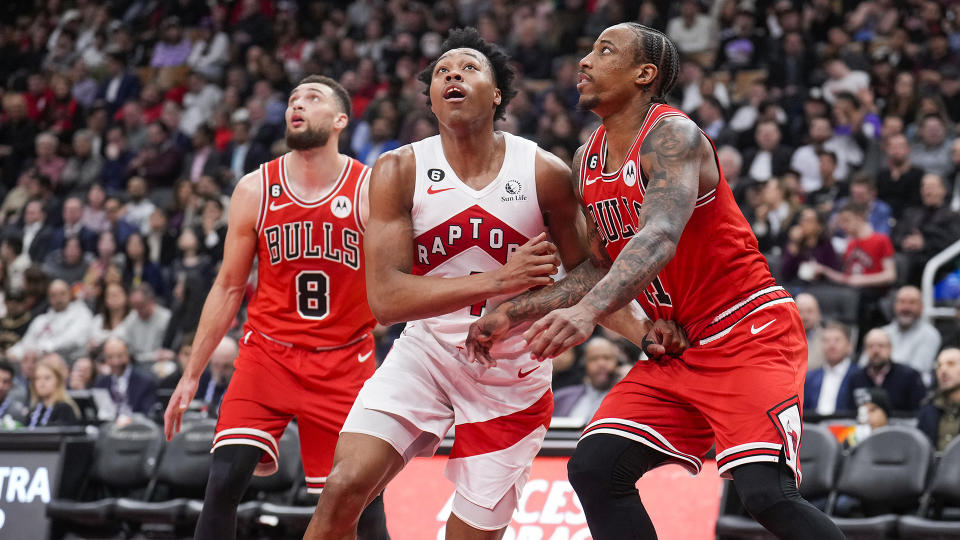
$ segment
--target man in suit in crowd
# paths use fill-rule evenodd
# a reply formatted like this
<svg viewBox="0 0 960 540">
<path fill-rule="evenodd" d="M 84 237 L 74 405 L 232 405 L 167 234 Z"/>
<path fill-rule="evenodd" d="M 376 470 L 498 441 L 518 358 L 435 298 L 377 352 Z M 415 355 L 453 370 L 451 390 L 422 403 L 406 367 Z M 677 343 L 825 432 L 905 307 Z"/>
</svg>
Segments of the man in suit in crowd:
<svg viewBox="0 0 960 540">
<path fill-rule="evenodd" d="M 132 365 L 131 359 L 127 345 L 124 341 L 116 337 L 110 337 L 104 342 L 103 349 L 104 360 L 110 369 L 110 374 L 99 376 L 93 387 L 107 389 L 111 394 L 120 415 L 135 413 L 150 414 L 156 399 L 156 382 L 150 374 Z"/>
<path fill-rule="evenodd" d="M 554 396 L 554 417 L 572 417 L 580 419 L 585 425 L 592 417 L 609 390 L 618 381 L 617 368 L 620 362 L 622 353 L 618 345 L 604 337 L 595 337 L 588 341 L 584 349 L 585 353 L 585 375 L 583 384 L 563 388 L 557 391 Z"/>
<path fill-rule="evenodd" d="M 855 405 L 850 384 L 852 375 L 858 369 L 851 357 L 852 350 L 849 329 L 841 323 L 829 323 L 821 332 L 823 366 L 808 372 L 804 386 L 804 409 L 822 415 L 831 415 L 841 413 L 853 413 Z"/>
<path fill-rule="evenodd" d="M 910 366 L 892 361 L 892 345 L 889 335 L 881 328 L 874 328 L 868 332 L 864 338 L 864 352 L 868 361 L 867 366 L 852 375 L 850 386 L 853 391 L 859 388 L 881 387 L 887 392 L 893 411 L 915 413 L 927 391 L 918 372 Z"/>
</svg>

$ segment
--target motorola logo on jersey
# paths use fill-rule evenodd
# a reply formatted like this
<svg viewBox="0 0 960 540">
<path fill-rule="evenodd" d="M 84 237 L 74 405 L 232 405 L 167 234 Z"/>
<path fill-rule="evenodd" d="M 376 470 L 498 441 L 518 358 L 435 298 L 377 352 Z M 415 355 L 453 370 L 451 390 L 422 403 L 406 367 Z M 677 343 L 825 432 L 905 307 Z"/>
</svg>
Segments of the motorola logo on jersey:
<svg viewBox="0 0 960 540">
<path fill-rule="evenodd" d="M 348 197 L 340 195 L 331 202 L 331 211 L 333 215 L 339 218 L 345 218 L 350 215 L 352 208 L 352 203 Z"/>
<path fill-rule="evenodd" d="M 631 159 L 628 159 L 625 164 L 623 170 L 623 178 L 624 182 L 627 187 L 632 187 L 636 184 L 637 180 L 637 167 L 636 162 Z"/>
<path fill-rule="evenodd" d="M 354 270 L 358 270 L 360 266 L 360 254 L 361 236 L 359 232 L 344 227 L 341 234 L 335 237 L 334 232 L 334 224 L 327 222 L 316 223 L 312 221 L 296 221 L 268 227 L 263 232 L 269 255 L 270 264 L 275 265 L 283 261 L 294 261 L 302 258 L 313 259 L 322 259 L 343 264 Z"/>
<path fill-rule="evenodd" d="M 432 168 L 427 171 L 427 176 L 431 181 L 435 182 L 439 182 L 443 180 L 445 176 L 445 172 L 442 169 Z"/>
</svg>

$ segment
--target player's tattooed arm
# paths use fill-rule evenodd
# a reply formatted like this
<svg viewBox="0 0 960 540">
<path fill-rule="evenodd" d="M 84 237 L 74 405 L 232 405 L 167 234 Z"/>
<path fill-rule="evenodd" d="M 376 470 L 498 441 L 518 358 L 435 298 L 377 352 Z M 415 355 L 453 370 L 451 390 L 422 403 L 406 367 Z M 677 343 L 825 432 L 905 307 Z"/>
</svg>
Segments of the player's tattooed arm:
<svg viewBox="0 0 960 540">
<path fill-rule="evenodd" d="M 649 178 L 638 222 L 638 232 L 626 245 L 605 275 L 577 305 L 552 312 L 534 323 L 525 335 L 534 356 L 542 358 L 551 357 L 588 338 L 598 321 L 624 307 L 642 292 L 673 256 L 683 230 L 693 211 L 699 189 L 699 175 L 703 151 L 701 133 L 691 120 L 681 117 L 672 117 L 664 120 L 646 136 L 640 151 L 640 161 Z"/>
<path fill-rule="evenodd" d="M 683 117 L 672 117 L 664 120 L 647 135 L 640 150 L 640 161 L 650 177 L 639 217 L 639 231 L 627 244 L 612 265 L 606 276 L 583 298 L 583 303 L 599 317 L 619 309 L 641 293 L 672 258 L 685 226 L 694 209 L 699 188 L 702 147 L 702 134 L 692 121 Z"/>
</svg>

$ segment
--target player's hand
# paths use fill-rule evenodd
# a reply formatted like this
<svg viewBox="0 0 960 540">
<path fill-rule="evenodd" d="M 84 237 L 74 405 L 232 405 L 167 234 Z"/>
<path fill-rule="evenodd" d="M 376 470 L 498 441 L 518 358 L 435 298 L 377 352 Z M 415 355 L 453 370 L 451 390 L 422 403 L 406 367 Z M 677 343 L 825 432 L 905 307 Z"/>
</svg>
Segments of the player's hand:
<svg viewBox="0 0 960 540">
<path fill-rule="evenodd" d="M 176 388 L 171 396 L 164 415 L 164 431 L 167 441 L 171 440 L 176 433 L 180 431 L 182 417 L 196 393 L 198 385 L 198 380 L 186 377 L 182 377 L 178 383 Z"/>
<path fill-rule="evenodd" d="M 471 362 L 477 362 L 486 367 L 496 367 L 496 361 L 489 354 L 490 347 L 504 336 L 510 328 L 510 321 L 506 314 L 494 311 L 485 315 L 473 323 L 469 328 L 465 344 L 468 357 Z"/>
<path fill-rule="evenodd" d="M 516 250 L 504 266 L 494 271 L 496 280 L 495 288 L 498 294 L 517 294 L 525 291 L 532 287 L 549 285 L 553 283 L 552 275 L 556 274 L 561 263 L 554 244 L 546 240 L 546 233 L 541 233 L 530 240 Z"/>
<path fill-rule="evenodd" d="M 537 321 L 524 333 L 524 337 L 529 345 L 533 358 L 539 361 L 554 357 L 589 338 L 597 323 L 597 314 L 578 304 L 569 308 L 556 310 Z"/>
<path fill-rule="evenodd" d="M 654 323 L 652 327 L 642 339 L 643 351 L 651 358 L 656 358 L 662 356 L 678 356 L 684 351 L 690 347 L 690 343 L 683 329 L 673 321 L 663 319 L 659 319 Z"/>
</svg>

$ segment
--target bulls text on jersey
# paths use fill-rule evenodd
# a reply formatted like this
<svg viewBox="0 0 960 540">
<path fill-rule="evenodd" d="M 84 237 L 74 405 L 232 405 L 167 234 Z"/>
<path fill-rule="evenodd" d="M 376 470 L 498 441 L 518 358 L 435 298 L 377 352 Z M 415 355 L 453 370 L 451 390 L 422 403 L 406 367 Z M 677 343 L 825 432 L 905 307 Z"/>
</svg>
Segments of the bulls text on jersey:
<svg viewBox="0 0 960 540">
<path fill-rule="evenodd" d="M 599 231 L 608 244 L 621 239 L 632 238 L 637 232 L 634 224 L 638 222 L 641 204 L 638 200 L 629 201 L 626 197 L 604 199 L 586 206 L 593 218 Z"/>
<path fill-rule="evenodd" d="M 360 268 L 360 250 L 361 234 L 355 230 L 343 226 L 340 235 L 334 235 L 335 225 L 328 222 L 319 222 L 319 228 L 315 227 L 316 223 L 312 221 L 297 221 L 269 226 L 264 231 L 264 236 L 268 250 L 271 265 L 275 265 L 283 261 L 293 261 L 301 258 L 312 259 L 324 259 L 332 262 L 341 263 L 355 270 Z"/>
</svg>

